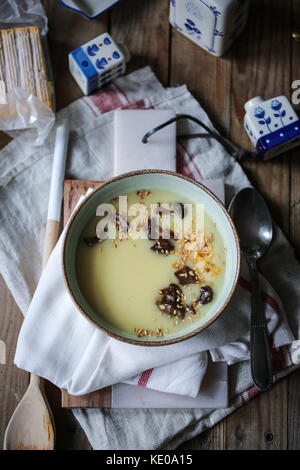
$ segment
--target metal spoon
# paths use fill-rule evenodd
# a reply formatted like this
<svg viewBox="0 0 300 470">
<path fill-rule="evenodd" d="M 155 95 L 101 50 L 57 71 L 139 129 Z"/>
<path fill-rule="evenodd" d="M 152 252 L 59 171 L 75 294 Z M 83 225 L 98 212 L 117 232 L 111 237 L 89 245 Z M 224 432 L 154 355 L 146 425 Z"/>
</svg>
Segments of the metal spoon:
<svg viewBox="0 0 300 470">
<path fill-rule="evenodd" d="M 250 336 L 251 362 L 252 377 L 257 387 L 261 390 L 267 390 L 273 382 L 271 356 L 265 315 L 262 303 L 257 266 L 257 261 L 264 255 L 270 244 L 273 236 L 272 221 L 270 213 L 264 200 L 258 192 L 254 189 L 249 187 L 242 190 L 235 196 L 230 205 L 229 210 L 231 216 L 235 224 L 239 236 L 241 249 L 243 255 L 247 262 L 251 276 L 251 286 L 252 290 L 251 307 Z"/>
</svg>

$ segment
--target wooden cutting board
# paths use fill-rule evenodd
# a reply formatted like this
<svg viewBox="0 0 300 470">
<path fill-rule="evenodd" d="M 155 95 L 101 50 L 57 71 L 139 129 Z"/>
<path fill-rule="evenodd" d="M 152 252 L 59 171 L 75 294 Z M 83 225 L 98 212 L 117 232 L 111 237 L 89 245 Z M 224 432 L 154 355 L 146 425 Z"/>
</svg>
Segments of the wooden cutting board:
<svg viewBox="0 0 300 470">
<path fill-rule="evenodd" d="M 110 408 L 112 403 L 111 398 L 112 391 L 110 386 L 104 389 L 81 396 L 73 396 L 68 394 L 66 390 L 62 390 L 62 398 L 61 403 L 63 408 Z M 89 187 L 90 188 L 97 189 L 104 183 L 100 182 L 81 180 L 66 180 L 64 186 L 64 202 L 63 221 L 65 226 L 70 216 L 80 197 L 85 194 Z"/>
</svg>

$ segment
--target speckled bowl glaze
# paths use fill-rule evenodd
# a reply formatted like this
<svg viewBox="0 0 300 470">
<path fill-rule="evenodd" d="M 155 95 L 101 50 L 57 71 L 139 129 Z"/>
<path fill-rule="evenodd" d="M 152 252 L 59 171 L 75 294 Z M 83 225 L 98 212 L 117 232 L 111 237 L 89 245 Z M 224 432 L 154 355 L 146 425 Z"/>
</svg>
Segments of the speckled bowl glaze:
<svg viewBox="0 0 300 470">
<path fill-rule="evenodd" d="M 160 170 L 144 170 L 121 175 L 106 182 L 101 187 L 90 194 L 79 206 L 73 214 L 69 222 L 64 235 L 62 258 L 64 279 L 69 293 L 77 308 L 93 325 L 114 338 L 132 344 L 144 346 L 160 346 L 179 342 L 191 337 L 202 331 L 218 318 L 225 308 L 230 300 L 236 287 L 240 270 L 240 251 L 238 237 L 231 218 L 223 205 L 214 194 L 198 182 L 176 173 Z M 118 330 L 110 325 L 90 307 L 88 300 L 82 294 L 77 281 L 75 261 L 77 248 L 81 233 L 90 219 L 95 213 L 98 205 L 135 190 L 150 189 L 155 188 L 169 190 L 184 195 L 190 199 L 204 205 L 206 211 L 217 224 L 227 251 L 226 270 L 223 286 L 218 298 L 210 312 L 203 318 L 189 326 L 184 331 L 171 335 L 164 339 L 160 338 L 137 338 L 134 334 L 130 335 Z"/>
</svg>

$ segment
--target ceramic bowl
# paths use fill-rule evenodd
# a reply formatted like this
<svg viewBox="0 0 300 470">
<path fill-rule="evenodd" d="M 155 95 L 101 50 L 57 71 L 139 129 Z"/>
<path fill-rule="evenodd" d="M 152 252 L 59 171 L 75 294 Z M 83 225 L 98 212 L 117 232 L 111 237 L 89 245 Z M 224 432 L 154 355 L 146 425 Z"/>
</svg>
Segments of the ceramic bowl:
<svg viewBox="0 0 300 470">
<path fill-rule="evenodd" d="M 171 344 L 187 339 L 202 331 L 218 318 L 230 300 L 236 287 L 240 269 L 240 251 L 238 237 L 232 221 L 224 206 L 213 193 L 199 183 L 189 178 L 176 173 L 160 170 L 144 170 L 121 175 L 106 182 L 101 187 L 90 194 L 79 206 L 72 215 L 65 232 L 63 243 L 63 272 L 66 285 L 70 295 L 80 312 L 95 326 L 116 339 L 137 345 L 150 346 L 155 346 Z M 137 338 L 134 334 L 130 335 L 120 331 L 110 325 L 93 310 L 81 292 L 77 280 L 75 263 L 77 247 L 81 234 L 87 223 L 95 214 L 97 206 L 114 198 L 132 191 L 150 189 L 155 188 L 169 190 L 184 195 L 191 200 L 204 205 L 206 211 L 217 224 L 227 251 L 226 270 L 223 286 L 210 312 L 202 319 L 192 324 L 182 332 L 177 332 L 165 339 L 159 338 Z"/>
</svg>

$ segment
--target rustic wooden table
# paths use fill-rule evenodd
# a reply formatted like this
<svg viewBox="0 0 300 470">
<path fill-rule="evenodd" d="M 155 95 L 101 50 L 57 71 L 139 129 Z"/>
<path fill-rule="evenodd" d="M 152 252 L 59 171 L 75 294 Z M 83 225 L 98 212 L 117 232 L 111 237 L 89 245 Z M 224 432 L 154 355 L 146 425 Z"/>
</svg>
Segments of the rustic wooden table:
<svg viewBox="0 0 300 470">
<path fill-rule="evenodd" d="M 191 91 L 207 111 L 216 127 L 240 145 L 250 148 L 248 138 L 243 129 L 244 104 L 250 97 L 261 95 L 268 98 L 282 94 L 290 97 L 292 80 L 300 79 L 300 61 L 296 59 L 300 51 L 300 46 L 290 38 L 294 20 L 300 13 L 300 3 L 296 0 L 252 0 L 248 27 L 224 58 L 214 58 L 182 36 L 168 25 L 169 0 L 123 0 L 107 14 L 90 21 L 62 7 L 58 1 L 43 1 L 49 20 L 50 31 L 48 36 L 54 76 L 57 108 L 62 108 L 83 95 L 68 73 L 67 58 L 68 52 L 105 31 L 109 31 L 117 41 L 123 41 L 130 49 L 132 56 L 129 66 L 129 72 L 149 63 L 163 84 L 173 86 L 186 83 Z M 300 449 L 300 401 L 299 397 L 300 375 L 298 371 L 276 384 L 272 390 L 254 399 L 211 430 L 182 445 L 181 449 Z M 300 162 L 299 149 L 264 164 L 255 159 L 244 161 L 243 166 L 252 182 L 262 193 L 268 202 L 274 217 L 300 254 Z M 7 344 L 7 366 L 0 365 L 0 448 L 2 443 L 4 431 L 10 416 L 23 394 L 28 384 L 28 374 L 12 365 L 18 332 L 23 319 L 3 281 L 0 282 L 0 326 L 1 338 Z M 89 445 L 83 433 L 69 411 L 60 409 L 58 396 L 54 394 L 53 405 L 57 424 L 57 447 L 61 449 L 88 449 Z M 10 139 L 2 134 L 0 144 L 2 148 Z"/>
</svg>

